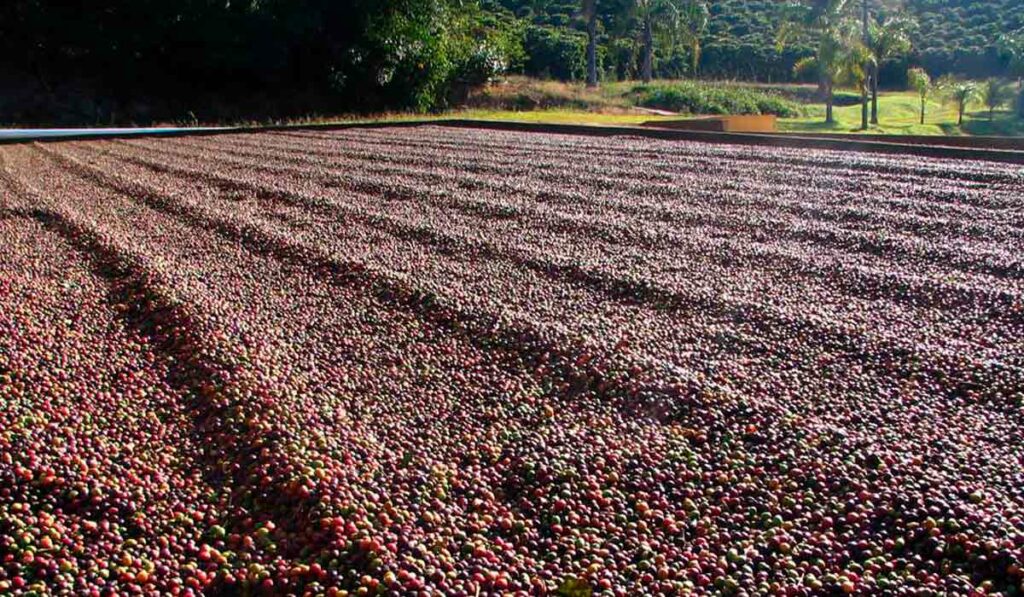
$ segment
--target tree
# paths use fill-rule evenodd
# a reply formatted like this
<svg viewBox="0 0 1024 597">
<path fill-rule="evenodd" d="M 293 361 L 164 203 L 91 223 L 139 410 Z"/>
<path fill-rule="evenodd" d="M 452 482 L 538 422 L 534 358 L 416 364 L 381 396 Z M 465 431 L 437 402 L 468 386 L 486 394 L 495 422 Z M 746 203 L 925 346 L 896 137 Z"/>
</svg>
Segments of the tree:
<svg viewBox="0 0 1024 597">
<path fill-rule="evenodd" d="M 628 0 L 625 15 L 617 15 L 612 21 L 628 23 L 627 30 L 639 34 L 641 48 L 640 67 L 641 78 L 647 83 L 657 74 L 661 76 L 681 76 L 687 73 L 694 75 L 699 69 L 703 41 L 710 21 L 710 13 L 705 0 Z M 678 51 L 681 44 L 685 45 L 689 54 L 688 63 Z M 657 70 L 654 63 L 656 55 L 661 58 L 663 51 L 665 56 Z"/>
<path fill-rule="evenodd" d="M 830 37 L 819 40 L 815 56 L 806 57 L 798 61 L 794 67 L 794 75 L 798 77 L 805 73 L 814 72 L 818 79 L 819 85 L 824 94 L 826 106 L 826 115 L 825 122 L 829 124 L 834 123 L 834 86 L 840 74 L 840 70 L 837 58 L 840 50 L 839 43 Z"/>
<path fill-rule="evenodd" d="M 792 37 L 803 34 L 813 39 L 815 50 L 814 55 L 798 60 L 794 67 L 794 74 L 798 76 L 813 72 L 818 80 L 819 88 L 825 97 L 826 109 L 826 123 L 834 123 L 834 87 L 849 64 L 848 58 L 848 30 L 843 31 L 848 23 L 846 11 L 848 0 L 813 0 L 809 2 L 784 5 L 777 34 L 777 48 L 780 52 Z"/>
<path fill-rule="evenodd" d="M 932 82 L 930 77 L 927 72 L 922 68 L 910 68 L 907 73 L 908 80 L 912 88 L 918 93 L 920 100 L 920 124 L 925 124 L 926 101 L 932 87 Z"/>
<path fill-rule="evenodd" d="M 976 83 L 957 79 L 948 75 L 940 79 L 939 87 L 943 92 L 947 99 L 956 105 L 958 112 L 958 126 L 962 126 L 964 114 L 968 106 L 977 99 L 979 92 Z"/>
<path fill-rule="evenodd" d="M 632 7 L 635 20 L 639 25 L 642 49 L 641 60 L 641 77 L 644 83 L 648 83 L 653 79 L 654 73 L 655 43 L 655 31 L 660 30 L 666 32 L 673 41 L 677 38 L 684 21 L 684 12 L 678 0 L 634 0 Z"/>
<path fill-rule="evenodd" d="M 664 4 L 659 0 L 636 0 L 635 8 L 641 25 L 642 47 L 641 78 L 644 83 L 649 83 L 653 78 L 654 42 L 654 19 Z"/>
<path fill-rule="evenodd" d="M 861 86 L 862 125 L 861 130 L 867 130 L 868 126 L 868 100 L 866 88 L 872 80 L 877 78 L 878 65 L 871 56 L 861 68 L 865 71 L 865 77 L 866 81 Z M 869 17 L 868 0 L 861 0 L 862 10 L 862 35 L 861 44 L 865 50 L 865 55 L 870 54 L 871 40 L 871 31 L 869 25 Z"/>
<path fill-rule="evenodd" d="M 596 87 L 598 83 L 597 66 L 597 0 L 583 0 L 583 13 L 587 23 L 587 74 L 586 83 L 587 87 Z"/>
<path fill-rule="evenodd" d="M 710 12 L 706 0 L 687 0 L 682 8 L 681 16 L 683 37 L 689 48 L 691 61 L 691 74 L 695 79 L 698 75 L 702 49 L 702 42 L 707 31 L 710 20 Z"/>
<path fill-rule="evenodd" d="M 843 81 L 850 83 L 861 93 L 861 130 L 869 129 L 868 106 L 868 95 L 871 79 L 872 70 L 877 71 L 877 66 L 874 62 L 870 50 L 859 40 L 848 38 L 845 44 L 841 47 L 839 59 L 839 74 Z"/>
<path fill-rule="evenodd" d="M 651 24 L 652 56 L 664 51 L 667 59 L 663 64 L 669 68 L 669 76 L 680 76 L 687 73 L 695 77 L 699 70 L 703 42 L 710 20 L 710 13 L 706 0 L 654 0 L 650 5 L 638 11 L 640 17 L 652 15 Z M 678 50 L 681 45 L 685 46 L 689 55 L 688 62 L 683 60 Z M 643 17 L 640 21 L 641 33 L 647 32 Z M 660 76 L 665 76 L 665 68 L 658 69 Z"/>
<path fill-rule="evenodd" d="M 523 46 L 527 56 L 524 66 L 524 72 L 529 75 L 543 78 L 550 77 L 566 81 L 576 81 L 586 78 L 586 58 L 587 42 L 586 35 L 574 30 L 533 25 L 525 29 Z"/>
<path fill-rule="evenodd" d="M 871 124 L 878 124 L 878 74 L 880 66 L 887 60 L 907 54 L 912 47 L 910 33 L 913 24 L 913 20 L 903 14 L 885 19 L 880 23 L 869 25 L 867 43 L 874 65 L 871 76 Z"/>
<path fill-rule="evenodd" d="M 981 98 L 989 111 L 989 121 L 993 121 L 995 110 L 1001 107 L 1011 100 L 1013 95 L 1003 81 L 995 78 L 990 78 L 983 83 L 980 92 Z"/>
<path fill-rule="evenodd" d="M 855 20 L 841 20 L 837 28 L 838 42 L 838 52 L 833 59 L 836 60 L 834 81 L 851 85 L 858 90 L 861 96 L 861 130 L 867 130 L 869 125 L 868 118 L 868 93 L 872 71 L 875 70 L 876 65 L 870 50 L 862 36 L 864 28 L 859 28 Z"/>
</svg>

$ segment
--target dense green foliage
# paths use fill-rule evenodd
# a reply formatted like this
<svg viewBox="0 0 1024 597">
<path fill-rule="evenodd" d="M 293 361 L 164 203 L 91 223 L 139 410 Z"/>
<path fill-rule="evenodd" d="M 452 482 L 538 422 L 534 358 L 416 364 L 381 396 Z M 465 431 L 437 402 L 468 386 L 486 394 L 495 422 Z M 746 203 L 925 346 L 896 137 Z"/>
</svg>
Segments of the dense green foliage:
<svg viewBox="0 0 1024 597">
<path fill-rule="evenodd" d="M 556 28 L 544 26 L 530 26 L 525 29 L 523 45 L 527 57 L 523 70 L 537 76 L 562 80 L 579 80 L 584 77 L 585 55 L 587 40 L 586 35 L 573 31 L 563 31 Z"/>
<path fill-rule="evenodd" d="M 881 82 L 887 85 L 904 84 L 907 66 L 920 65 L 936 76 L 951 72 L 974 77 L 983 77 L 1008 74 L 1008 58 L 999 51 L 999 36 L 1024 28 L 1024 0 L 870 0 L 872 14 L 883 18 L 901 11 L 918 24 L 910 31 L 913 48 L 909 55 L 886 60 L 881 66 Z M 775 0 L 712 0 L 708 2 L 711 18 L 703 39 L 700 72 L 703 76 L 758 81 L 788 81 L 793 79 L 793 67 L 799 59 L 814 54 L 812 39 L 798 34 L 781 48 L 777 42 L 782 7 L 786 2 Z M 628 0 L 598 0 L 602 16 L 602 40 L 605 77 L 621 79 L 636 75 L 640 49 L 636 23 L 631 21 Z M 553 28 L 562 34 L 571 35 L 583 30 L 577 3 L 564 0 L 500 0 L 500 6 L 531 25 Z M 689 50 L 668 34 L 657 39 L 656 76 L 670 78 L 690 76 Z M 536 61 L 527 74 L 544 74 L 543 61 Z"/>
<path fill-rule="evenodd" d="M 801 58 L 813 54 L 814 50 L 808 39 L 801 35 L 780 49 L 776 40 L 779 27 L 779 2 L 775 0 L 719 0 L 711 3 L 712 15 L 709 40 L 705 43 L 705 56 L 702 70 L 705 74 L 719 78 L 733 78 L 762 81 L 791 81 L 794 64 Z"/>
<path fill-rule="evenodd" d="M 89 2 L 57 0 L 11 0 L 0 5 L 0 82 L 6 90 L 0 96 L 0 120 L 24 122 L 83 121 L 144 121 L 192 116 L 205 120 L 233 118 L 287 116 L 322 111 L 398 108 L 428 109 L 444 105 L 451 89 L 459 84 L 476 82 L 506 67 L 503 34 L 474 3 L 455 0 L 93 0 Z"/>
<path fill-rule="evenodd" d="M 908 9 L 917 19 L 919 26 L 914 36 L 916 60 L 933 74 L 953 72 L 978 78 L 1006 74 L 1006 60 L 999 55 L 998 42 L 1001 35 L 1024 28 L 1024 0 L 908 0 Z"/>
<path fill-rule="evenodd" d="M 346 111 L 425 110 L 444 108 L 464 98 L 469 88 L 503 72 L 569 81 L 585 80 L 587 31 L 580 0 L 63 0 L 9 0 L 0 4 L 0 122 L 77 123 L 260 119 Z M 808 4 L 815 0 L 596 0 L 597 64 L 601 80 L 639 79 L 645 59 L 644 23 L 651 24 L 654 77 L 728 79 L 775 82 L 817 80 L 813 72 L 800 76 L 793 67 L 818 51 L 813 31 L 798 32 L 779 44 L 783 7 L 794 2 Z M 1024 0 L 871 0 L 874 16 L 885 19 L 901 3 L 913 23 L 911 53 L 884 57 L 879 78 L 883 86 L 903 85 L 909 66 L 924 66 L 934 78 L 949 72 L 976 77 L 1024 75 L 1024 53 L 1019 43 L 1024 31 Z M 671 100 L 686 109 L 694 97 L 680 86 Z M 701 13 L 699 24 L 684 14 Z"/>
<path fill-rule="evenodd" d="M 636 98 L 637 105 L 683 113 L 704 114 L 774 114 L 781 117 L 797 117 L 801 115 L 800 105 L 777 94 L 738 86 L 719 84 L 710 84 L 692 81 L 678 81 L 669 83 L 654 83 L 647 85 L 637 85 L 632 91 Z"/>
</svg>

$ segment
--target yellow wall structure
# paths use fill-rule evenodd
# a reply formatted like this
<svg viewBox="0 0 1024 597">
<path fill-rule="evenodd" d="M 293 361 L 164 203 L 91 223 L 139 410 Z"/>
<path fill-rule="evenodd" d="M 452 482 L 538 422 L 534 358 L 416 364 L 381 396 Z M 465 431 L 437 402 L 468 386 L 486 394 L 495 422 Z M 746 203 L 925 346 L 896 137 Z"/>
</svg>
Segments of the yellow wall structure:
<svg viewBox="0 0 1024 597">
<path fill-rule="evenodd" d="M 710 116 L 680 120 L 660 121 L 651 121 L 643 124 L 646 126 L 686 130 L 699 130 L 704 131 L 727 132 L 761 133 L 776 132 L 777 117 L 773 115 L 727 115 L 725 116 Z"/>
</svg>

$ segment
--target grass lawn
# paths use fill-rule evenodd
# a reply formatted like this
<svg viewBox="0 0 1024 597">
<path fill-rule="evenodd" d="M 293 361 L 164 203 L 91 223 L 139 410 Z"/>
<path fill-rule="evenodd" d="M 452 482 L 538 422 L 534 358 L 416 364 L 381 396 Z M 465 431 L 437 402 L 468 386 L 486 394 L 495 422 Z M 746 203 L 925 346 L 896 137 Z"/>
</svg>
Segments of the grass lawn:
<svg viewBox="0 0 1024 597">
<path fill-rule="evenodd" d="M 451 112 L 443 116 L 447 117 L 486 120 L 514 121 L 540 123 L 559 124 L 633 125 L 637 125 L 649 121 L 678 119 L 678 117 L 631 112 L 595 112 L 579 110 L 561 109 L 519 111 L 477 109 Z"/>
<path fill-rule="evenodd" d="M 633 90 L 641 83 L 634 81 L 604 83 L 598 89 L 587 89 L 584 85 L 513 77 L 505 84 L 489 88 L 473 98 L 468 109 L 451 113 L 451 116 L 492 120 L 512 120 L 529 122 L 618 125 L 631 125 L 653 120 L 672 118 L 638 112 L 632 104 L 636 98 Z M 868 131 L 860 131 L 861 104 L 834 107 L 835 122 L 826 125 L 824 121 L 825 107 L 823 103 L 804 104 L 805 116 L 779 119 L 780 132 L 805 133 L 855 133 L 917 135 L 1024 135 L 1024 121 L 1007 111 L 997 112 L 992 122 L 981 105 L 971 106 L 965 116 L 963 127 L 958 127 L 955 107 L 934 97 L 926 103 L 926 123 L 919 124 L 919 98 L 914 92 L 883 92 L 879 98 L 879 125 L 870 127 Z M 760 89 L 788 97 L 805 100 L 813 95 L 814 87 L 807 85 L 757 85 L 741 83 L 718 84 Z M 852 95 L 848 90 L 839 90 L 837 94 Z M 672 83 L 661 80 L 654 85 Z"/>
<path fill-rule="evenodd" d="M 994 118 L 990 121 L 987 112 L 972 113 L 969 118 L 965 118 L 964 128 L 965 132 L 971 135 L 999 135 L 1024 136 L 1024 118 L 1019 118 L 1009 111 L 995 112 Z"/>
<path fill-rule="evenodd" d="M 960 134 L 956 126 L 956 114 L 954 109 L 930 98 L 926 105 L 926 121 L 924 125 L 920 124 L 919 99 L 916 94 L 903 92 L 880 93 L 879 100 L 879 125 L 870 127 L 868 131 L 861 131 L 861 105 L 854 105 L 834 108 L 834 123 L 825 124 L 825 104 L 811 104 L 806 106 L 807 116 L 800 118 L 779 120 L 779 130 L 786 132 L 829 133 L 861 133 L 919 135 L 953 135 Z"/>
<path fill-rule="evenodd" d="M 925 125 L 921 125 L 919 119 L 919 100 L 916 94 L 909 92 L 887 92 L 879 95 L 879 125 L 870 127 L 867 131 L 860 130 L 861 120 L 861 106 L 857 105 L 834 108 L 835 122 L 830 125 L 824 122 L 825 108 L 823 104 L 807 105 L 808 115 L 802 118 L 779 120 L 780 131 L 799 133 L 854 133 L 920 135 L 1024 135 L 1024 122 L 1008 111 L 997 111 L 990 122 L 988 111 L 973 105 L 965 114 L 963 127 L 958 127 L 955 107 L 933 99 L 927 100 Z"/>
<path fill-rule="evenodd" d="M 464 109 L 429 114 L 396 112 L 377 115 L 347 117 L 319 117 L 271 124 L 352 124 L 386 122 L 423 121 L 450 119 L 460 119 L 559 124 L 579 124 L 619 126 L 637 125 L 654 120 L 677 120 L 679 116 L 662 116 L 634 111 L 614 111 L 608 112 L 558 108 L 531 110 L 481 109 Z M 240 125 L 257 126 L 268 123 L 247 122 Z"/>
<path fill-rule="evenodd" d="M 634 107 L 636 81 L 607 83 L 596 89 L 588 89 L 581 84 L 534 80 L 518 77 L 503 85 L 487 89 L 473 97 L 466 108 L 437 114 L 394 113 L 346 118 L 319 117 L 291 123 L 315 123 L 421 120 L 455 118 L 561 124 L 584 124 L 614 126 L 638 125 L 644 122 L 685 118 L 689 115 L 663 116 Z M 780 132 L 797 133 L 853 133 L 917 135 L 1024 135 L 1024 121 L 1008 111 L 997 112 L 991 122 L 987 111 L 974 105 L 965 115 L 963 128 L 956 126 L 956 108 L 935 98 L 928 100 L 925 125 L 919 124 L 919 99 L 913 92 L 884 92 L 879 97 L 879 125 L 870 127 L 868 131 L 860 131 L 861 104 L 834 107 L 835 123 L 824 124 L 825 105 L 818 103 L 803 103 L 804 116 L 778 120 Z M 775 85 L 758 87 L 765 91 L 794 98 L 807 98 L 813 95 L 813 85 Z M 741 87 L 756 87 L 749 83 L 720 84 Z M 838 92 L 850 96 L 849 91 Z"/>
<path fill-rule="evenodd" d="M 915 94 L 902 92 L 882 93 L 879 98 L 879 126 L 873 126 L 867 131 L 860 131 L 861 105 L 834 107 L 835 122 L 830 125 L 824 123 L 824 104 L 811 104 L 806 106 L 808 113 L 806 117 L 778 120 L 780 132 L 801 133 L 864 133 L 886 135 L 1024 135 L 1024 121 L 1007 111 L 997 112 L 990 123 L 987 110 L 970 110 L 966 113 L 962 130 L 956 124 L 956 109 L 935 100 L 928 100 L 926 108 L 926 124 L 919 124 L 919 100 Z M 556 109 L 515 111 L 496 109 L 473 109 L 448 113 L 443 116 L 473 119 L 544 123 L 615 125 L 635 125 L 650 121 L 677 119 L 681 117 L 618 111 L 609 112 L 574 109 Z"/>
</svg>

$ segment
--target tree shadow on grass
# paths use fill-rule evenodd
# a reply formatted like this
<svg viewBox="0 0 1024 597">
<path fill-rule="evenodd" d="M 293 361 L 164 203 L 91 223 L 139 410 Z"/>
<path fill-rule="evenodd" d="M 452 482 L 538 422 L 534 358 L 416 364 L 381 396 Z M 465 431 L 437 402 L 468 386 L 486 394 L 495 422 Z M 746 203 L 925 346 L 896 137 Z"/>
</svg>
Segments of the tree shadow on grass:
<svg viewBox="0 0 1024 597">
<path fill-rule="evenodd" d="M 997 136 L 1024 136 L 1024 120 L 1012 111 L 1003 110 L 995 112 L 990 121 L 988 112 L 984 111 L 971 113 L 969 118 L 965 118 L 962 128 L 965 133 L 972 135 Z"/>
<path fill-rule="evenodd" d="M 857 128 L 851 128 L 837 121 L 832 123 L 827 123 L 823 120 L 818 121 L 810 121 L 786 123 L 783 132 L 794 133 L 845 133 L 862 132 Z"/>
</svg>

